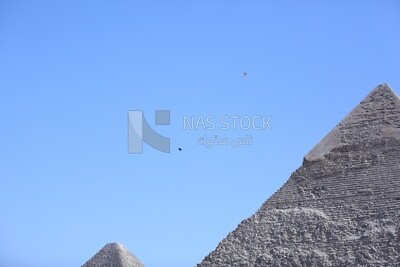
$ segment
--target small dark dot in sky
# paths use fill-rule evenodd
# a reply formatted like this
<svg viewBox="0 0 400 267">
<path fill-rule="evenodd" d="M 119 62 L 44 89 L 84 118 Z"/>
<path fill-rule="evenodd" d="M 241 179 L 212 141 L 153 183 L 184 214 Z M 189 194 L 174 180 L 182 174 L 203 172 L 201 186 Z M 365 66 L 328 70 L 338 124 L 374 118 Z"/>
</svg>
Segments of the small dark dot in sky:
<svg viewBox="0 0 400 267">
<path fill-rule="evenodd" d="M 178 148 L 179 151 L 182 151 L 182 148 Z"/>
<path fill-rule="evenodd" d="M 249 73 L 245 72 L 243 73 L 244 77 L 247 77 L 247 74 Z"/>
</svg>

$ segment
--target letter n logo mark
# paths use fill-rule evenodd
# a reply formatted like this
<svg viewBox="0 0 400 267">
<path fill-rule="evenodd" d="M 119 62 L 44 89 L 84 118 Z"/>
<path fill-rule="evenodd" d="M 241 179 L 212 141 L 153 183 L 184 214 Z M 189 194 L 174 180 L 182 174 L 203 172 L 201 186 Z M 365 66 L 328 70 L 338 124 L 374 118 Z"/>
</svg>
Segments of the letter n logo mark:
<svg viewBox="0 0 400 267">
<path fill-rule="evenodd" d="M 157 132 L 153 130 L 147 122 L 144 116 L 143 111 L 128 111 L 128 154 L 139 154 L 143 153 L 143 141 L 155 149 L 166 153 L 170 153 L 170 139 L 157 133 Z M 155 110 L 155 125 L 170 125 L 170 110 Z"/>
</svg>

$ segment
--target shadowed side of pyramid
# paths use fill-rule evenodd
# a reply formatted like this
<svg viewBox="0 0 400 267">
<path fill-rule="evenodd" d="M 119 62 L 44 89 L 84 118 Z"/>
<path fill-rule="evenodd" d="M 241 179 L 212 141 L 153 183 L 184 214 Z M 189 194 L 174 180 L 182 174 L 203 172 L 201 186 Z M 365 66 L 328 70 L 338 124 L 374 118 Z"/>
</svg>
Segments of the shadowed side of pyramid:
<svg viewBox="0 0 400 267">
<path fill-rule="evenodd" d="M 294 172 L 283 186 L 267 200 L 255 214 L 240 223 L 238 227 L 219 243 L 215 249 L 197 267 L 213 267 L 250 266 L 254 267 L 275 266 L 400 266 L 400 140 L 399 136 L 400 122 L 400 99 L 388 85 L 384 84 L 377 87 L 316 146 L 305 156 L 303 165 Z"/>
<path fill-rule="evenodd" d="M 142 263 L 128 250 L 121 244 L 115 243 L 110 243 L 106 245 L 88 261 L 81 267 L 144 267 L 143 263 Z"/>
</svg>

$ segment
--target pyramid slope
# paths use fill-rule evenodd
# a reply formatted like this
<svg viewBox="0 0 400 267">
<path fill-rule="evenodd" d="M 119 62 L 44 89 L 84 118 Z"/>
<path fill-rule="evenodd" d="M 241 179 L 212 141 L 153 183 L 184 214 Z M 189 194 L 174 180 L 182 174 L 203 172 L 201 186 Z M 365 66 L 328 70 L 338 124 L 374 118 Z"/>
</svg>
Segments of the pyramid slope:
<svg viewBox="0 0 400 267">
<path fill-rule="evenodd" d="M 214 251 L 208 255 L 197 267 L 266 266 L 399 266 L 400 260 L 400 144 L 398 132 L 400 125 L 400 102 L 398 97 L 388 85 L 384 84 L 375 89 L 334 129 L 306 156 L 302 166 L 293 173 L 289 179 L 275 194 L 270 197 L 254 215 L 244 221 L 220 243 Z"/>
<path fill-rule="evenodd" d="M 144 267 L 144 265 L 128 250 L 121 244 L 114 243 L 107 244 L 87 262 L 81 267 Z"/>
</svg>

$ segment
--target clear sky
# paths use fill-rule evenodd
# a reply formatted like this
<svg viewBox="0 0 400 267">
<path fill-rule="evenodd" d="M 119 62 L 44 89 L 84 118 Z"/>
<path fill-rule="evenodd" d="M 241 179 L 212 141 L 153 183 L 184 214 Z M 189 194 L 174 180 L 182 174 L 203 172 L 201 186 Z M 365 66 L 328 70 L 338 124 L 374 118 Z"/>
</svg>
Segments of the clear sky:
<svg viewBox="0 0 400 267">
<path fill-rule="evenodd" d="M 254 213 L 268 197 L 276 191 L 302 163 L 303 156 L 357 104 L 376 86 L 385 82 L 400 93 L 400 1 L 283 1 L 252 1 L 246 0 L 212 1 L 46 1 L 0 0 L 0 267 L 62 267 L 81 266 L 108 242 L 121 242 L 149 267 L 183 267 L 196 265 L 231 231 L 244 219 Z M 153 129 L 171 139 L 171 153 L 158 152 L 144 143 L 144 154 L 127 154 L 127 110 L 142 110 Z M 271 116 L 271 129 L 259 130 L 183 129 L 183 117 L 209 116 L 217 119 L 221 116 Z M 253 143 L 235 148 L 222 145 L 209 148 L 196 142 L 203 135 L 233 139 L 251 134 Z M 171 110 L 171 126 L 154 125 L 154 112 L 157 108 Z"/>
</svg>

